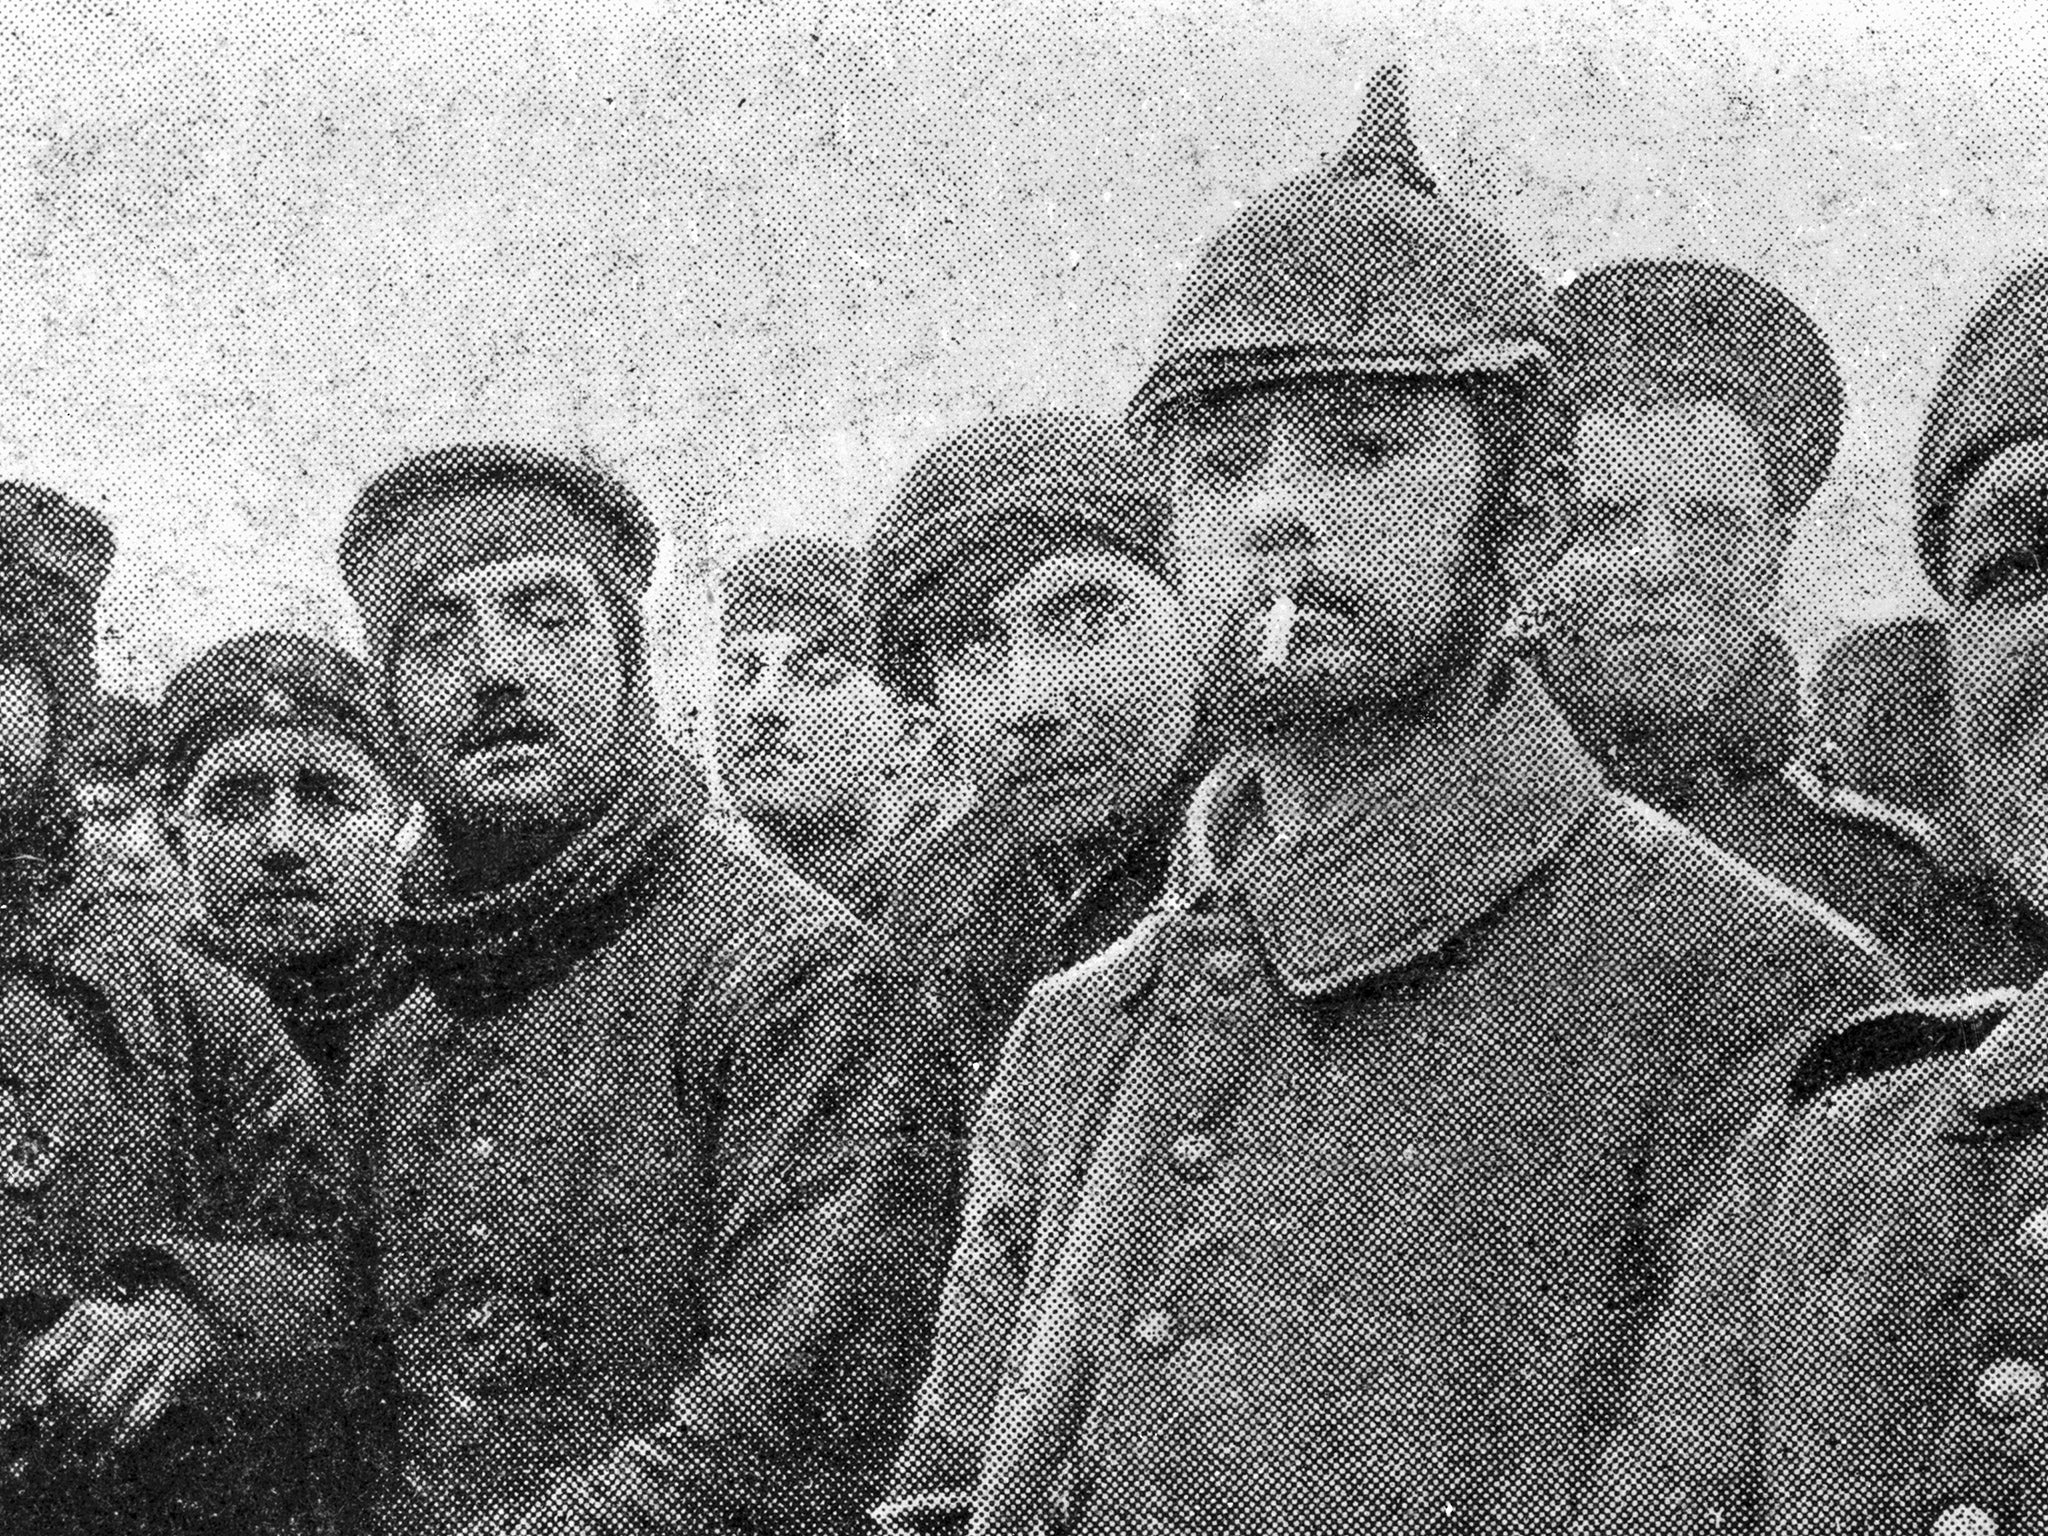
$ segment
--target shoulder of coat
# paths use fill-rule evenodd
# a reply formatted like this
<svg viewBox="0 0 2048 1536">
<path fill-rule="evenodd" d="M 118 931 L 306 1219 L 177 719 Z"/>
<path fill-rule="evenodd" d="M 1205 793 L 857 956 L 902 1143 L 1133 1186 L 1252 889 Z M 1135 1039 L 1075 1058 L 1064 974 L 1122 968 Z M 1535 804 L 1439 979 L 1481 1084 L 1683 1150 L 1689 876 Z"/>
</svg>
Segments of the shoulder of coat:
<svg viewBox="0 0 2048 1536">
<path fill-rule="evenodd" d="M 1814 897 L 1763 872 L 1678 820 L 1626 794 L 1610 792 L 1623 848 L 1667 899 L 1655 904 L 1685 924 L 1695 937 L 1736 931 L 1751 945 L 1760 932 L 1771 932 L 1800 949 L 1816 945 L 1835 951 L 1854 951 L 1878 959 L 1884 952 L 1873 934 Z"/>
<path fill-rule="evenodd" d="M 1894 844 L 1920 859 L 1940 863 L 1941 835 L 1932 822 L 1912 811 L 1866 796 L 1848 787 L 1827 782 L 1802 764 L 1788 764 L 1780 774 L 1804 806 L 1830 821 Z"/>
<path fill-rule="evenodd" d="M 1977 1048 L 2005 1017 L 2023 994 L 2008 988 L 1886 1004 L 1849 1014 L 1808 1046 L 1794 1070 L 1788 1092 L 1795 1107 L 1846 1085 L 1912 1066 L 1937 1056 L 1966 1053 Z"/>
</svg>

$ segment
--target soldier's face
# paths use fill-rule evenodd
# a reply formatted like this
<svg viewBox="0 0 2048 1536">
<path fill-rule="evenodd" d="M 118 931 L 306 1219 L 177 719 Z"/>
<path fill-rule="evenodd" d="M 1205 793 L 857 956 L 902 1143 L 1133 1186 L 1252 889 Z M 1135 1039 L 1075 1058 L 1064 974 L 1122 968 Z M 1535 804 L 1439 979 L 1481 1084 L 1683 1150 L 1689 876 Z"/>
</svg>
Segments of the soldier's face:
<svg viewBox="0 0 2048 1536">
<path fill-rule="evenodd" d="M 1571 547 L 1531 596 L 1542 614 L 1552 683 L 1568 713 L 1648 726 L 1690 719 L 1720 697 L 1737 676 L 1767 625 L 1776 594 L 1786 537 L 1757 437 L 1736 414 L 1716 403 L 1675 403 L 1638 410 L 1590 411 L 1582 417 L 1577 441 L 1581 502 Z"/>
<path fill-rule="evenodd" d="M 1124 555 L 1100 548 L 1078 548 L 1043 559 L 1002 593 L 979 623 L 941 640 L 934 659 L 934 689 L 939 721 L 983 803 L 1035 847 L 1077 846 L 1129 822 L 1166 783 L 1193 727 L 1196 668 L 1183 629 L 1180 599 L 1170 586 Z"/>
<path fill-rule="evenodd" d="M 207 750 L 173 814 L 174 830 L 194 895 L 210 920 L 252 966 L 265 967 L 334 954 L 382 921 L 391 910 L 405 808 L 383 773 L 355 744 L 325 733 L 301 728 L 266 728 L 231 738 Z"/>
<path fill-rule="evenodd" d="M 1471 401 L 1450 386 L 1358 380 L 1284 386 L 1203 399 L 1184 409 L 1168 431 L 1174 518 L 1191 624 L 1209 658 L 1221 712 L 1243 732 L 1309 729 L 1412 705 L 1469 663 L 1485 630 L 1491 578 L 1474 554 L 1474 535 L 1493 480 Z M 1291 631 L 1283 635 L 1265 620 L 1283 594 L 1295 604 Z"/>
<path fill-rule="evenodd" d="M 35 668 L 25 663 L 0 664 L 0 802 L 19 807 L 41 780 L 48 766 L 53 743 L 53 712 L 48 688 Z"/>
<path fill-rule="evenodd" d="M 151 906 L 179 894 L 179 873 L 163 837 L 155 796 L 141 780 L 80 782 L 75 791 L 78 812 L 77 879 L 87 896 L 124 905 Z"/>
<path fill-rule="evenodd" d="M 753 630 L 726 634 L 721 641 L 717 705 L 718 745 L 722 780 L 743 815 L 791 832 L 809 827 L 862 829 L 875 814 L 896 765 L 904 727 L 902 712 L 878 680 L 831 644 L 796 632 Z"/>
<path fill-rule="evenodd" d="M 583 823 L 605 804 L 617 784 L 625 677 L 613 620 L 594 576 L 580 560 L 542 555 L 472 567 L 443 579 L 417 601 L 395 635 L 391 671 L 395 719 L 417 773 L 419 794 L 438 820 L 469 826 L 538 831 Z"/>
<path fill-rule="evenodd" d="M 1969 813 L 1990 853 L 2015 875 L 2037 902 L 2048 904 L 2048 441 L 2036 440 L 2011 446 L 1992 457 L 1963 487 L 1951 514 L 1946 573 L 1954 604 L 1950 642 Z"/>
</svg>

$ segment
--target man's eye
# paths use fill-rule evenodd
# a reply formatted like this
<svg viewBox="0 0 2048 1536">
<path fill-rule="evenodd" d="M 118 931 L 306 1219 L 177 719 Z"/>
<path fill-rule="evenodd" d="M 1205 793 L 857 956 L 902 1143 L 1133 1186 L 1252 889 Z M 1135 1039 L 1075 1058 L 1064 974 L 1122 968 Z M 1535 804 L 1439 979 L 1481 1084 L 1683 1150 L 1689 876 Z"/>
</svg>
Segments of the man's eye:
<svg viewBox="0 0 2048 1536">
<path fill-rule="evenodd" d="M 252 786 L 236 785 L 220 785 L 209 791 L 202 799 L 201 810 L 208 819 L 226 824 L 237 824 L 249 822 L 260 815 L 264 807 L 264 795 Z"/>
<path fill-rule="evenodd" d="M 745 692 L 753 687 L 761 672 L 760 658 L 750 655 L 732 655 L 722 659 L 720 666 L 721 683 L 728 691 Z"/>
<path fill-rule="evenodd" d="M 2039 585 L 2044 575 L 2048 575 L 2048 550 L 2038 547 L 2006 551 L 1971 567 L 1964 589 L 1965 600 L 1976 600 L 1997 594 L 2016 595 L 2010 590 L 2016 587 L 2031 588 Z"/>
<path fill-rule="evenodd" d="M 1097 596 L 1075 601 L 1060 618 L 1057 628 L 1060 637 L 1075 648 L 1091 648 L 1105 642 L 1125 627 L 1129 620 L 1129 603 L 1115 597 Z"/>
<path fill-rule="evenodd" d="M 1334 456 L 1341 462 L 1349 465 L 1375 466 L 1404 452 L 1407 445 L 1401 438 L 1384 430 L 1367 428 L 1343 431 L 1330 446 Z"/>
<path fill-rule="evenodd" d="M 815 689 L 823 689 L 835 686 L 845 678 L 849 669 L 845 659 L 833 651 L 815 650 L 804 654 L 793 661 L 790 671 L 805 686 Z"/>
<path fill-rule="evenodd" d="M 546 592 L 529 597 L 521 606 L 520 617 L 531 626 L 546 631 L 561 631 L 578 626 L 583 620 L 582 606 L 563 593 Z"/>
<path fill-rule="evenodd" d="M 430 613 L 417 617 L 407 630 L 406 644 L 409 649 L 425 655 L 444 655 L 455 643 L 459 625 L 453 615 Z"/>
<path fill-rule="evenodd" d="M 1255 467 L 1260 453 L 1260 436 L 1250 428 L 1198 431 L 1190 435 L 1182 455 L 1184 472 L 1194 480 L 1210 483 L 1229 483 L 1243 477 Z"/>
<path fill-rule="evenodd" d="M 1003 641 L 999 632 L 990 627 L 961 637 L 946 645 L 940 660 L 948 669 L 968 675 L 983 676 L 995 671 L 1000 665 L 1003 654 Z"/>
</svg>

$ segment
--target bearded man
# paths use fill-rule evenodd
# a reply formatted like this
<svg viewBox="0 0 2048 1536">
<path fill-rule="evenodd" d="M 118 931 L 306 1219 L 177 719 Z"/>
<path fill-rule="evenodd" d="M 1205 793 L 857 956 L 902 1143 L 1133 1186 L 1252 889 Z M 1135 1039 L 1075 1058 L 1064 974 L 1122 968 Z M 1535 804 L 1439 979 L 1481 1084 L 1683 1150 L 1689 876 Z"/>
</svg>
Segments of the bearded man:
<svg viewBox="0 0 2048 1536">
<path fill-rule="evenodd" d="M 411 792 L 425 805 L 431 836 L 401 887 L 399 920 L 423 981 L 349 1069 L 347 1136 L 359 1157 L 364 1249 L 375 1256 L 373 1312 L 392 1380 L 364 1401 L 389 1403 L 393 1464 L 381 1494 L 380 1527 L 390 1532 L 655 1533 L 851 1530 L 883 1469 L 926 1341 L 949 1159 L 930 1032 L 881 942 L 830 899 L 728 842 L 707 824 L 707 792 L 657 737 L 641 616 L 659 535 L 630 491 L 588 463 L 517 448 L 450 448 L 399 464 L 362 492 L 344 529 L 340 566 L 362 616 Z"/>
<path fill-rule="evenodd" d="M 1801 1017 L 1890 993 L 1897 980 L 1860 937 L 1605 786 L 1538 685 L 1493 645 L 1522 587 L 1560 543 L 1570 436 L 1552 365 L 1560 334 L 1547 290 L 1498 235 L 1443 203 L 1414 158 L 1394 76 L 1381 76 L 1359 135 L 1325 170 L 1267 193 L 1225 228 L 1197 262 L 1130 417 L 1164 461 L 1190 624 L 1212 659 L 1210 695 L 1237 746 L 1197 792 L 1188 816 L 1189 878 L 1180 902 L 1101 957 L 1038 988 L 1011 1035 L 977 1129 L 966 1219 L 889 1521 L 995 1533 L 1543 1531 L 1561 1525 L 1611 1418 L 1705 1173 L 1750 1117 Z"/>
</svg>

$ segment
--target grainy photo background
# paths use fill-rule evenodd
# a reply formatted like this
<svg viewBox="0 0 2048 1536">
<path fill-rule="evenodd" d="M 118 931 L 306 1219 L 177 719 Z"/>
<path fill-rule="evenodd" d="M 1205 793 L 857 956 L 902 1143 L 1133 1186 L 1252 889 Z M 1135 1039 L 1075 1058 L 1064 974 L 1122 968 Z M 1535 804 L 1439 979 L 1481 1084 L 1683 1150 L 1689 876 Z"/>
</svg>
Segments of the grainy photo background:
<svg viewBox="0 0 2048 1536">
<path fill-rule="evenodd" d="M 1730 262 L 1785 288 L 1826 330 L 1847 380 L 1851 415 L 1832 479 L 1810 508 L 1787 570 L 1785 631 L 1808 665 L 1845 625 L 1923 605 L 1905 541 L 1906 465 L 1941 350 L 1997 278 L 2044 238 L 2043 33 L 2031 8 L 1889 4 L 1146 3 L 730 4 L 64 4 L 16 0 L 0 30 L 0 474 L 61 486 L 109 512 L 121 552 L 100 613 L 108 685 L 153 694 L 176 665 L 225 634 L 276 621 L 355 639 L 332 559 L 343 509 L 367 478 L 409 452 L 476 438 L 591 447 L 643 495 L 675 537 L 657 614 L 670 727 L 687 731 L 707 685 L 705 565 L 761 529 L 813 528 L 860 537 L 916 453 L 979 415 L 1048 406 L 1114 411 L 1127 399 L 1197 244 L 1244 201 L 1336 149 L 1380 63 L 1406 61 L 1417 141 L 1449 199 L 1502 230 L 1551 278 L 1627 255 L 1696 255 Z"/>
</svg>

